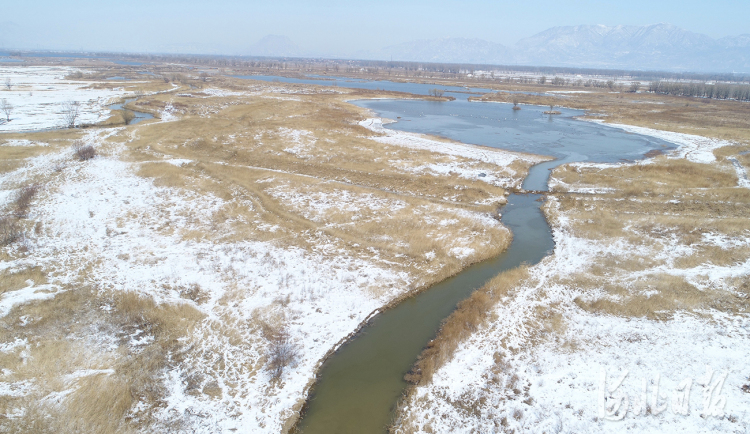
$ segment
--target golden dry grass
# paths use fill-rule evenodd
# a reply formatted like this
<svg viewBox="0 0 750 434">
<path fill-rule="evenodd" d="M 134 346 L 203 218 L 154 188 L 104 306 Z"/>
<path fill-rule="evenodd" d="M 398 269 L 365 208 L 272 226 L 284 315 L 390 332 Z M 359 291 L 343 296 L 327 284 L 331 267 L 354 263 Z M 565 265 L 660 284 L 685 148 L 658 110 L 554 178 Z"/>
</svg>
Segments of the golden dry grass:
<svg viewBox="0 0 750 434">
<path fill-rule="evenodd" d="M 252 238 L 297 243 L 306 242 L 291 235 L 305 231 L 317 231 L 345 242 L 350 249 L 364 251 L 373 246 L 392 257 L 407 256 L 411 262 L 441 243 L 433 240 L 437 226 L 416 218 L 426 207 L 437 213 L 439 209 L 462 209 L 490 213 L 503 201 L 504 190 L 481 181 L 449 176 L 416 175 L 407 169 L 447 157 L 429 152 L 384 145 L 368 139 L 374 134 L 355 124 L 364 115 L 363 110 L 346 103 L 341 95 L 239 96 L 209 98 L 196 92 L 193 98 L 159 95 L 139 100 L 138 109 L 158 111 L 170 104 L 181 115 L 180 121 L 140 126 L 128 145 L 130 161 L 140 162 L 140 175 L 153 178 L 157 184 L 213 194 L 225 200 L 247 205 L 226 207 L 217 216 L 218 222 L 258 220 L 278 228 L 272 232 L 237 226 L 222 239 Z M 317 193 L 342 194 L 407 205 L 407 210 L 393 213 L 385 209 L 375 213 L 367 210 L 330 212 L 314 221 L 299 209 L 269 193 L 286 189 L 291 196 L 302 197 Z M 503 233 L 482 231 L 482 257 L 494 255 L 507 245 L 508 238 Z M 437 278 L 452 274 L 466 264 L 453 258 L 443 249 L 436 249 L 436 262 L 449 265 Z M 462 224 L 454 225 L 457 230 L 476 234 L 480 228 L 469 219 L 458 217 Z M 247 81 L 223 79 L 220 85 L 233 90 L 248 89 Z M 528 164 L 518 162 L 511 168 L 520 178 L 528 169 Z M 188 159 L 190 163 L 179 166 L 158 162 L 170 158 Z M 496 205 L 475 205 L 495 198 Z M 487 171 L 507 169 L 485 165 Z M 299 86 L 289 86 L 290 90 L 306 90 Z"/>
<path fill-rule="evenodd" d="M 26 395 L 0 397 L 0 414 L 14 414 L 18 416 L 0 418 L 0 427 L 8 432 L 94 432 L 99 433 L 122 432 L 140 432 L 139 427 L 148 425 L 148 412 L 161 405 L 164 392 L 159 378 L 167 364 L 178 361 L 183 338 L 190 335 L 193 328 L 202 318 L 201 314 L 189 306 L 156 305 L 152 300 L 133 293 L 101 294 L 90 288 L 66 288 L 56 298 L 17 308 L 0 320 L 0 341 L 27 343 L 10 352 L 0 352 L 0 361 L 9 374 L 4 374 L 4 381 L 14 384 L 34 384 L 32 391 Z M 139 337 L 151 336 L 154 342 L 135 351 L 129 341 L 136 331 Z M 137 415 L 132 413 L 133 402 L 140 402 L 143 408 Z"/>
<path fill-rule="evenodd" d="M 477 330 L 488 318 L 491 308 L 503 298 L 530 276 L 528 266 L 521 266 L 502 273 L 495 277 L 465 300 L 460 303 L 452 314 L 444 320 L 436 338 L 431 341 L 420 355 L 418 360 L 410 372 L 406 374 L 405 379 L 412 384 L 425 384 L 429 382 L 436 370 L 451 358 L 459 344 Z"/>
<path fill-rule="evenodd" d="M 374 134 L 356 124 L 367 114 L 344 99 L 377 96 L 377 92 L 352 92 L 342 95 L 313 91 L 303 86 L 287 86 L 288 94 L 263 94 L 263 86 L 233 79 L 216 79 L 212 86 L 248 94 L 212 97 L 196 89 L 188 90 L 191 78 L 179 77 L 175 92 L 146 96 L 128 107 L 153 113 L 158 119 L 128 126 L 95 147 L 99 158 L 120 158 L 132 163 L 138 175 L 190 197 L 216 196 L 224 202 L 206 221 L 196 222 L 178 235 L 186 240 L 205 240 L 220 244 L 254 240 L 311 250 L 319 244 L 332 245 L 335 251 L 392 264 L 393 270 L 414 276 L 410 289 L 423 288 L 458 271 L 468 264 L 499 253 L 510 242 L 510 234 L 499 225 L 488 225 L 473 217 L 478 213 L 490 216 L 504 200 L 504 188 L 454 175 L 415 174 L 412 169 L 433 162 L 476 164 L 468 159 L 380 144 L 370 139 Z M 249 351 L 263 351 L 262 325 L 289 301 L 282 298 L 246 322 L 230 313 L 248 294 L 248 288 L 229 288 L 216 306 L 216 318 L 209 322 L 192 306 L 205 304 L 209 295 L 198 284 L 176 289 L 185 304 L 156 304 L 150 297 L 131 292 L 112 293 L 90 286 L 85 276 L 97 264 L 87 264 L 74 284 L 62 286 L 54 298 L 17 305 L 0 322 L 0 343 L 25 342 L 8 353 L 0 353 L 0 363 L 10 371 L 1 380 L 15 385 L 33 384 L 26 392 L 0 398 L 0 430 L 15 432 L 142 432 L 149 429 L 174 430 L 180 426 L 152 418 L 163 405 L 166 392 L 161 375 L 170 367 L 201 366 L 184 370 L 185 393 L 221 400 L 221 392 L 215 379 L 228 374 L 227 361 L 214 361 L 205 341 L 220 342 Z M 67 130 L 38 133 L 4 135 L 2 139 L 25 139 L 50 143 L 47 147 L 0 147 L 1 173 L 8 173 L 25 165 L 31 157 L 62 151 L 71 153 L 65 164 L 78 165 L 69 146 L 87 131 Z M 30 279 L 37 285 L 56 282 L 47 269 L 29 267 L 19 270 L 4 270 L 0 276 L 0 294 L 26 287 Z M 12 188 L 31 183 L 52 185 L 70 172 L 64 166 L 58 171 L 31 173 Z M 530 163 L 516 162 L 510 169 L 479 163 L 481 170 L 523 178 Z M 262 371 L 271 358 L 263 357 L 232 366 L 252 377 Z M 55 233 L 44 221 L 23 220 L 26 232 Z M 123 82 L 149 92 L 170 88 L 171 84 L 154 81 L 140 84 Z M 178 120 L 159 123 L 160 114 L 170 106 Z M 114 68 L 100 72 L 100 76 L 123 75 L 134 78 L 133 73 Z M 24 252 L 4 249 L 0 255 L 5 260 L 19 259 Z M 165 235 L 175 235 L 176 228 L 166 224 L 151 229 Z M 385 289 L 374 283 L 364 291 L 375 298 Z M 452 249 L 472 249 L 473 253 L 459 259 Z M 169 217 L 171 209 L 151 209 L 152 215 Z M 101 126 L 123 124 L 117 113 Z M 142 344 L 133 344 L 132 337 L 149 338 Z M 197 217 L 184 215 L 189 224 Z M 123 85 L 109 82 L 94 86 Z M 188 91 L 192 97 L 176 95 Z"/>
</svg>

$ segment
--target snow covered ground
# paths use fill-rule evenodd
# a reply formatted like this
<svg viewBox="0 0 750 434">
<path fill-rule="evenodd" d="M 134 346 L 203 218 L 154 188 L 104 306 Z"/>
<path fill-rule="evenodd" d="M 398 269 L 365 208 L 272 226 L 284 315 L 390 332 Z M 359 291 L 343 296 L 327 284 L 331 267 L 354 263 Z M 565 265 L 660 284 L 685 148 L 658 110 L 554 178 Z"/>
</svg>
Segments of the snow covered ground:
<svg viewBox="0 0 750 434">
<path fill-rule="evenodd" d="M 660 130 L 624 124 L 620 124 L 606 123 L 602 120 L 590 119 L 583 119 L 592 122 L 600 123 L 608 126 L 618 128 L 628 132 L 655 137 L 678 145 L 677 149 L 668 155 L 673 158 L 683 158 L 695 163 L 710 163 L 716 161 L 716 157 L 713 153 L 714 150 L 722 147 L 734 144 L 728 141 L 695 135 Z"/>
<path fill-rule="evenodd" d="M 165 421 L 193 412 L 203 414 L 200 425 L 209 433 L 219 428 L 258 432 L 278 432 L 300 400 L 319 360 L 343 338 L 353 331 L 370 313 L 404 292 L 413 278 L 405 273 L 392 272 L 389 266 L 350 257 L 344 252 L 312 253 L 292 248 L 279 248 L 270 243 L 248 241 L 218 244 L 210 240 L 185 240 L 182 235 L 188 230 L 206 230 L 212 215 L 228 204 L 217 197 L 198 196 L 188 191 L 155 187 L 151 181 L 133 175 L 134 167 L 117 159 L 117 154 L 69 164 L 53 183 L 47 185 L 32 218 L 45 222 L 46 233 L 29 241 L 32 254 L 16 261 L 2 262 L 2 269 L 13 269 L 32 263 L 51 271 L 52 286 L 95 284 L 103 290 L 136 291 L 161 303 L 188 303 L 206 315 L 205 329 L 196 331 L 195 354 L 222 354 L 225 359 L 223 370 L 216 372 L 201 357 L 164 374 L 170 391 L 162 416 Z M 247 322 L 257 319 L 270 321 L 283 316 L 292 341 L 301 354 L 294 367 L 285 373 L 280 386 L 273 386 L 268 371 L 243 372 L 242 365 L 262 365 L 268 347 L 255 330 L 246 330 L 245 342 L 233 343 L 212 331 L 214 323 Z M 0 187 L 5 188 L 32 174 L 52 173 L 60 163 L 70 159 L 70 150 L 34 159 L 27 168 L 1 176 Z M 13 306 L 56 295 L 45 288 L 32 286 L 1 295 L 0 314 L 5 315 Z M 221 399 L 213 400 L 185 393 L 185 378 L 195 370 L 203 373 L 206 383 L 215 382 L 222 389 Z M 185 299 L 180 290 L 199 286 L 208 298 L 200 304 Z M 89 141 L 101 140 L 92 134 Z"/>
<path fill-rule="evenodd" d="M 255 240 L 234 232 L 247 225 L 268 226 L 259 232 L 274 233 L 274 228 L 252 214 L 257 203 L 227 195 L 202 194 L 186 188 L 166 187 L 136 173 L 155 161 L 130 162 L 129 144 L 147 133 L 147 128 L 161 128 L 181 121 L 182 112 L 167 103 L 160 122 L 126 127 L 74 131 L 97 149 L 98 157 L 83 162 L 75 159 L 67 141 L 1 140 L 3 146 L 43 149 L 43 154 L 26 159 L 21 167 L 0 174 L 0 208 L 8 208 L 20 187 L 36 181 L 43 185 L 30 207 L 24 241 L 2 248 L 0 272 L 20 273 L 37 268 L 44 271 L 46 282 L 29 281 L 0 293 L 0 320 L 14 321 L 12 327 L 31 328 L 46 321 L 38 312 L 81 288 L 94 288 L 96 314 L 111 317 L 110 326 L 117 324 L 118 306 L 100 302 L 113 294 L 135 293 L 163 307 L 199 312 L 201 319 L 180 340 L 181 354 L 164 354 L 165 366 L 152 381 L 164 386 L 165 394 L 156 402 L 141 400 L 129 407 L 127 417 L 167 431 L 178 428 L 196 432 L 282 432 L 294 420 L 322 359 L 374 312 L 439 273 L 445 255 L 427 250 L 418 265 L 394 263 L 393 257 L 381 258 L 375 249 L 347 250 L 346 244 L 322 231 L 306 231 L 290 235 L 307 241 L 294 243 L 277 236 L 275 242 Z M 429 229 L 432 245 L 443 246 L 457 265 L 483 255 L 502 239 L 507 241 L 507 229 L 489 214 L 407 197 L 402 201 L 393 193 L 295 175 L 300 183 L 277 181 L 266 188 L 271 198 L 296 215 L 328 227 L 360 224 L 359 218 L 388 219 L 398 213 L 407 223 L 418 213 L 418 226 Z M 90 378 L 128 378 L 121 361 L 145 352 L 161 350 L 157 328 L 138 323 L 122 342 L 106 327 L 93 326 L 84 337 L 60 339 L 82 339 L 91 352 L 82 365 L 61 364 L 59 376 L 45 382 L 29 368 L 7 367 L 0 371 L 0 398 L 2 405 L 32 400 L 48 410 L 63 409 Z M 100 121 L 107 99 L 125 94 L 121 91 L 95 91 L 61 78 L 71 71 L 64 68 L 7 68 L 0 71 L 12 71 L 13 90 L 0 93 L 20 97 L 29 91 L 39 106 L 13 100 L 18 114 L 2 131 L 15 131 L 57 127 L 60 119 L 55 107 L 68 99 L 82 102 L 82 122 Z M 29 361 L 26 367 L 44 363 L 42 335 L 0 342 L 0 359 Z M 268 365 L 274 343 L 263 331 L 267 325 L 283 331 L 295 356 L 277 380 Z M 280 127 L 273 130 L 284 140 L 283 155 L 301 159 L 316 152 L 314 134 Z M 496 165 L 498 171 L 522 156 L 489 150 L 471 154 L 471 146 L 450 145 L 447 149 Z M 225 97 L 273 97 L 275 87 L 263 85 L 234 96 L 207 90 Z M 29 406 L 0 408 L 0 415 L 22 419 Z M 167 156 L 159 161 L 183 169 L 196 161 Z M 227 101 L 209 101 L 210 116 L 216 116 Z M 319 192 L 306 179 L 322 183 Z M 223 211 L 248 208 L 248 214 Z M 235 220 L 216 216 L 237 215 Z"/>
<path fill-rule="evenodd" d="M 66 80 L 65 77 L 77 69 L 69 67 L 30 66 L 0 66 L 0 100 L 6 100 L 13 108 L 10 113 L 10 122 L 1 122 L 6 120 L 5 113 L 1 113 L 0 132 L 11 132 L 37 130 L 63 127 L 65 123 L 63 116 L 63 107 L 66 102 L 78 102 L 80 113 L 77 124 L 88 124 L 100 122 L 107 119 L 111 112 L 105 107 L 115 99 L 129 94 L 122 88 L 96 89 L 88 87 L 94 82 L 73 80 Z M 10 90 L 5 87 L 6 79 L 10 80 L 11 86 Z"/>
<path fill-rule="evenodd" d="M 549 204 L 555 244 L 555 253 L 530 269 L 529 276 L 491 310 L 490 321 L 460 344 L 449 362 L 438 369 L 428 384 L 417 386 L 403 407 L 399 432 L 437 433 L 508 432 L 585 433 L 614 432 L 720 432 L 739 433 L 750 432 L 750 368 L 746 360 L 750 350 L 750 314 L 726 308 L 721 299 L 746 300 L 750 261 L 740 253 L 750 244 L 750 232 L 732 236 L 720 233 L 703 233 L 698 241 L 687 245 L 670 236 L 652 239 L 633 225 L 625 225 L 630 238 L 598 240 L 577 236 L 571 225 L 574 218 L 560 209 L 557 199 L 551 196 Z M 664 310 L 665 320 L 656 320 L 640 316 L 609 314 L 581 308 L 601 301 L 616 305 L 636 296 L 643 304 L 664 297 L 663 290 L 648 285 L 663 276 L 675 276 L 709 297 L 716 297 L 712 308 Z M 665 139 L 679 146 L 667 156 L 705 164 L 715 163 L 714 149 L 733 144 L 722 140 L 632 126 L 607 124 L 627 131 Z M 606 270 L 608 280 L 624 288 L 619 294 L 582 283 L 591 267 L 605 259 L 614 265 L 636 259 L 643 263 L 630 273 L 611 265 Z M 613 187 L 569 185 L 552 175 L 550 189 L 567 193 L 606 194 L 615 191 Z M 711 249 L 735 249 L 735 260 L 728 263 L 715 262 L 710 256 L 692 266 L 681 260 Z M 747 188 L 746 170 L 735 158 L 729 158 L 738 174 L 738 188 Z M 605 170 L 621 164 L 574 163 L 578 166 Z M 669 234 L 670 227 L 660 229 Z M 651 164 L 648 160 L 635 164 Z"/>
<path fill-rule="evenodd" d="M 743 313 L 733 314 L 711 309 L 691 313 L 679 310 L 669 319 L 662 321 L 589 312 L 579 307 L 577 302 L 604 296 L 596 291 L 584 290 L 569 282 L 599 258 L 653 257 L 666 260 L 666 264 L 628 275 L 613 273 L 611 278 L 632 289 L 661 273 L 683 276 L 702 291 L 732 291 L 731 279 L 750 275 L 750 262 L 742 261 L 728 267 L 707 266 L 679 269 L 671 264 L 695 249 L 708 246 L 728 248 L 726 237 L 707 235 L 697 244 L 680 248 L 667 239 L 650 250 L 623 240 L 616 242 L 600 242 L 574 236 L 565 213 L 557 211 L 554 221 L 555 253 L 530 269 L 530 276 L 492 309 L 490 322 L 460 344 L 452 359 L 437 371 L 429 384 L 417 387 L 401 415 L 405 432 L 443 433 L 500 432 L 594 433 L 607 432 L 748 432 L 750 428 L 750 368 L 746 361 L 750 350 L 750 317 Z M 659 293 L 646 291 L 642 295 L 648 298 Z M 748 237 L 735 242 L 748 243 Z"/>
</svg>

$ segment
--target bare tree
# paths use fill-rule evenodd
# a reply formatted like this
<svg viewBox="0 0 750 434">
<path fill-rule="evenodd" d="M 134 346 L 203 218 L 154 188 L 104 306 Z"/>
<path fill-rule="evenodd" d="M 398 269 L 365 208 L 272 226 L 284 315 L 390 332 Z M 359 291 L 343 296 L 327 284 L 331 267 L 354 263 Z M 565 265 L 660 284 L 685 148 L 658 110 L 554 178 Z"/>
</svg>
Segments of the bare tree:
<svg viewBox="0 0 750 434">
<path fill-rule="evenodd" d="M 209 74 L 205 72 L 201 72 L 199 75 L 199 79 L 203 82 L 207 82 L 208 78 L 209 78 Z"/>
<path fill-rule="evenodd" d="M 80 114 L 80 106 L 78 102 L 74 101 L 68 101 L 63 103 L 62 112 L 64 124 L 67 128 L 75 128 L 78 118 Z"/>
<path fill-rule="evenodd" d="M 436 97 L 442 97 L 444 94 L 444 90 L 436 88 L 434 88 L 429 90 L 429 95 Z"/>
<path fill-rule="evenodd" d="M 10 77 L 7 77 L 5 80 L 4 84 L 7 90 L 11 90 L 13 85 Z"/>
<path fill-rule="evenodd" d="M 299 356 L 299 349 L 292 341 L 284 324 L 272 326 L 264 323 L 262 333 L 268 341 L 270 345 L 268 355 L 268 367 L 273 379 L 279 379 L 287 367 L 294 364 Z"/>
<path fill-rule="evenodd" d="M 0 111 L 4 114 L 6 118 L 6 122 L 10 122 L 10 115 L 12 111 L 14 108 L 6 99 L 2 99 L 0 102 Z"/>
<path fill-rule="evenodd" d="M 513 98 L 512 102 L 513 104 L 513 110 L 520 110 L 522 109 L 518 106 L 519 102 L 518 98 Z"/>
<path fill-rule="evenodd" d="M 633 81 L 630 85 L 629 91 L 632 93 L 636 93 L 639 90 L 641 83 L 636 81 L 634 83 Z"/>
</svg>

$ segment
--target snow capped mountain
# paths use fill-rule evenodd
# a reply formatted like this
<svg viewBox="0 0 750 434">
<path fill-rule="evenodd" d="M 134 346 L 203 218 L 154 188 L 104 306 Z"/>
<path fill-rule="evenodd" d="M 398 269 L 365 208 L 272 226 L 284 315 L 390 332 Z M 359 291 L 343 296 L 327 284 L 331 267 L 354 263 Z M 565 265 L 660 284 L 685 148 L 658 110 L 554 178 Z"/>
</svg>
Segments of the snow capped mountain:
<svg viewBox="0 0 750 434">
<path fill-rule="evenodd" d="M 706 66 L 717 67 L 716 63 L 705 65 L 706 59 L 717 47 L 717 42 L 707 36 L 687 31 L 670 24 L 656 24 L 647 26 L 581 26 L 555 27 L 518 42 L 516 46 L 517 60 L 523 63 L 539 64 L 578 65 L 597 67 L 604 67 L 685 70 L 693 69 L 704 70 Z"/>
<path fill-rule="evenodd" d="M 743 35 L 715 40 L 705 35 L 688 31 L 670 24 L 661 23 L 645 26 L 624 26 L 587 25 L 555 27 L 521 40 L 512 48 L 480 39 L 450 38 L 431 40 L 421 40 L 390 46 L 376 52 L 360 53 L 358 57 L 385 60 L 402 60 L 432 62 L 490 64 L 514 64 L 629 69 L 652 69 L 676 71 L 750 72 L 750 35 Z"/>
<path fill-rule="evenodd" d="M 750 47 L 750 34 L 742 34 L 744 35 L 725 37 L 717 40 L 716 42 L 725 47 L 732 48 L 738 47 L 745 48 Z"/>
<path fill-rule="evenodd" d="M 248 54 L 256 56 L 281 57 L 349 57 L 363 59 L 470 64 L 505 64 L 623 69 L 704 72 L 750 72 L 750 34 L 713 39 L 705 35 L 688 31 L 670 24 L 662 23 L 644 26 L 619 26 L 587 25 L 554 27 L 519 41 L 513 48 L 481 39 L 459 38 L 448 38 L 429 40 L 416 40 L 386 47 L 379 50 L 363 51 L 353 54 L 328 54 L 305 52 L 286 36 L 268 35 L 248 49 Z"/>
<path fill-rule="evenodd" d="M 670 50 L 701 49 L 707 48 L 713 45 L 714 41 L 707 36 L 694 33 L 684 30 L 669 24 L 656 24 L 642 27 L 632 26 L 618 26 L 608 27 L 603 25 L 563 27 L 554 27 L 531 37 L 519 41 L 515 47 L 519 50 L 533 50 L 539 52 L 552 52 L 560 50 L 567 53 L 581 55 L 640 52 L 648 52 L 652 53 Z"/>
</svg>

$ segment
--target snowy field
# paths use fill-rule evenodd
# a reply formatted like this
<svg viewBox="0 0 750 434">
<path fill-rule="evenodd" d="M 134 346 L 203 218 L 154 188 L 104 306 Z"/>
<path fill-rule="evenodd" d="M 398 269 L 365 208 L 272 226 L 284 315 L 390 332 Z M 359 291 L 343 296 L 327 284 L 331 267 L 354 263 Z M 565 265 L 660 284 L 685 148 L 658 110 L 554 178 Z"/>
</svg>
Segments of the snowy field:
<svg viewBox="0 0 750 434">
<path fill-rule="evenodd" d="M 259 432 L 280 432 L 282 424 L 301 399 L 320 359 L 365 318 L 408 288 L 412 275 L 391 272 L 388 266 L 346 256 L 346 252 L 310 253 L 297 249 L 281 249 L 269 243 L 249 241 L 217 244 L 211 241 L 186 241 L 182 236 L 186 230 L 208 230 L 203 223 L 228 203 L 216 197 L 199 197 L 187 191 L 155 187 L 151 181 L 134 176 L 132 167 L 112 155 L 82 163 L 72 163 L 46 187 L 32 218 L 45 222 L 45 234 L 27 242 L 32 254 L 0 265 L 4 270 L 33 264 L 51 271 L 53 284 L 26 288 L 5 294 L 0 299 L 0 314 L 5 315 L 12 307 L 38 299 L 54 297 L 56 291 L 79 284 L 95 284 L 103 290 L 136 291 L 161 303 L 188 304 L 206 315 L 205 330 L 196 330 L 196 353 L 223 354 L 226 367 L 217 373 L 204 359 L 195 360 L 164 373 L 170 392 L 162 416 L 165 421 L 193 412 L 205 415 L 200 420 L 207 433 L 220 428 Z M 244 342 L 233 344 L 211 330 L 216 323 L 250 322 L 256 319 L 272 321 L 283 317 L 292 342 L 302 355 L 277 388 L 271 384 L 268 371 L 245 372 L 242 366 L 263 364 L 267 344 L 257 337 L 258 330 L 247 330 Z M 33 159 L 27 167 L 0 177 L 0 188 L 6 188 L 31 175 L 52 174 L 60 164 L 70 161 L 70 150 Z M 185 377 L 196 371 L 202 371 L 206 383 L 215 382 L 222 390 L 222 399 L 206 401 L 185 392 Z M 198 286 L 207 296 L 200 304 L 185 299 L 181 290 Z M 0 376 L 3 387 L 13 389 L 12 372 Z M 135 348 L 148 341 L 148 336 L 140 336 L 146 340 L 132 343 Z M 11 348 L 19 353 L 27 349 L 22 345 Z"/>
<path fill-rule="evenodd" d="M 547 205 L 555 242 L 555 253 L 529 269 L 529 276 L 492 308 L 489 321 L 460 344 L 450 360 L 437 369 L 430 383 L 416 387 L 400 414 L 400 428 L 395 432 L 442 433 L 504 432 L 591 433 L 643 432 L 740 433 L 750 432 L 750 316 L 741 308 L 737 310 L 723 300 L 746 300 L 750 261 L 745 253 L 750 245 L 750 231 L 731 236 L 702 229 L 701 237 L 686 245 L 672 234 L 673 229 L 653 222 L 655 232 L 644 232 L 636 222 L 625 223 L 625 237 L 598 239 L 577 235 L 573 227 L 577 215 L 562 210 L 558 198 L 550 196 Z M 679 145 L 668 157 L 709 164 L 717 162 L 712 150 L 732 143 L 702 137 L 615 124 L 627 131 L 659 137 Z M 625 314 L 609 314 L 581 308 L 585 306 L 635 306 L 639 303 L 665 306 L 660 320 Z M 557 191 L 604 195 L 615 190 L 611 187 L 588 189 L 558 181 L 553 174 L 549 184 Z M 593 267 L 622 289 L 613 292 L 590 282 Z M 691 285 L 700 295 L 679 294 L 683 287 L 651 285 L 660 280 Z M 739 189 L 748 187 L 744 170 L 735 159 L 729 158 L 736 168 Z M 605 170 L 619 165 L 581 163 L 572 165 Z M 703 296 L 711 307 L 689 308 Z M 697 261 L 689 259 L 708 251 L 717 253 Z M 717 259 L 731 249 L 732 261 Z M 597 198 L 592 198 L 585 209 L 594 209 Z"/>
<path fill-rule="evenodd" d="M 34 181 L 42 186 L 22 224 L 30 225 L 23 240 L 3 248 L 0 271 L 9 275 L 43 269 L 46 281 L 27 280 L 24 284 L 0 292 L 0 318 L 22 331 L 45 326 L 44 309 L 54 309 L 59 299 L 83 288 L 93 288 L 94 316 L 103 314 L 105 325 L 92 325 L 83 336 L 64 336 L 60 345 L 82 345 L 86 352 L 85 361 L 72 363 L 69 350 L 53 370 L 45 368 L 45 352 L 52 344 L 39 334 L 0 343 L 0 359 L 19 361 L 0 370 L 0 415 L 21 420 L 32 408 L 64 415 L 92 381 L 130 382 L 127 366 L 143 354 L 161 351 L 159 328 L 141 319 L 118 330 L 119 306 L 99 300 L 116 299 L 116 294 L 136 294 L 167 312 L 187 312 L 200 319 L 179 338 L 180 354 L 162 354 L 166 361 L 152 387 L 165 390 L 156 401 L 135 401 L 127 411 L 127 420 L 141 421 L 158 430 L 200 433 L 233 432 L 283 433 L 293 423 L 321 361 L 374 312 L 431 278 L 444 265 L 434 251 L 426 251 L 418 264 L 403 265 L 364 249 L 355 250 L 321 230 L 292 234 L 305 242 L 259 241 L 232 232 L 243 226 L 258 225 L 257 232 L 274 232 L 279 227 L 256 220 L 236 220 L 257 211 L 258 203 L 236 198 L 233 191 L 223 196 L 199 193 L 188 188 L 166 187 L 136 173 L 154 161 L 133 162 L 127 155 L 131 145 L 152 129 L 167 128 L 182 120 L 182 114 L 165 94 L 157 96 L 167 101 L 159 122 L 72 132 L 97 149 L 98 157 L 78 162 L 67 140 L 5 139 L 3 146 L 40 153 L 0 175 L 0 207 L 9 210 L 20 188 Z M 430 207 L 412 197 L 401 201 L 389 192 L 363 192 L 345 184 L 320 184 L 327 189 L 315 192 L 316 186 L 277 181 L 270 177 L 258 182 L 281 205 L 312 222 L 342 228 L 359 224 L 363 215 L 374 225 L 399 213 L 407 223 L 418 213 L 421 226 L 435 232 L 432 242 L 444 249 L 456 264 L 485 254 L 488 242 L 507 236 L 507 229 L 486 212 L 471 211 L 443 204 Z M 17 108 L 10 123 L 0 126 L 1 131 L 20 131 L 59 127 L 58 105 L 67 100 L 81 101 L 81 122 L 94 122 L 108 117 L 107 103 L 126 92 L 87 89 L 88 83 L 64 81 L 68 68 L 1 68 L 0 77 L 10 75 L 13 89 L 0 91 Z M 316 139 L 305 131 L 281 128 L 283 154 L 297 160 L 316 156 Z M 521 156 L 497 151 L 471 153 L 471 147 L 450 146 L 449 151 L 495 165 L 499 172 Z M 283 98 L 290 90 L 263 84 L 232 95 L 220 89 L 205 89 L 206 96 Z M 268 364 L 275 344 L 265 329 L 273 329 L 293 355 L 277 379 Z M 162 161 L 180 169 L 196 163 L 190 159 L 165 157 Z M 206 117 L 216 116 L 232 102 L 221 101 L 217 107 L 207 103 Z M 233 220 L 219 218 L 241 207 L 250 211 Z M 356 217 L 341 223 L 330 223 L 346 213 Z M 457 236 L 450 239 L 444 236 L 449 227 Z M 42 375 L 30 368 L 42 365 Z M 301 95 L 317 93 L 298 88 Z M 14 408 L 14 402 L 28 403 Z"/>
<path fill-rule="evenodd" d="M 588 266 L 598 257 L 649 254 L 627 243 L 598 243 L 576 237 L 567 229 L 563 213 L 555 229 L 556 253 L 530 269 L 531 277 L 495 308 L 491 315 L 496 318 L 460 345 L 452 360 L 437 371 L 429 385 L 417 388 L 402 416 L 418 432 L 548 432 L 552 433 L 647 432 L 747 432 L 750 427 L 750 396 L 742 387 L 750 383 L 747 356 L 750 352 L 750 318 L 746 315 L 731 315 L 709 310 L 701 315 L 680 313 L 664 322 L 587 313 L 576 306 L 576 298 L 596 298 L 596 295 L 559 282 Z M 750 263 L 746 262 L 729 267 L 702 267 L 677 271 L 668 266 L 627 277 L 631 282 L 646 278 L 659 273 L 683 274 L 699 288 L 727 287 L 729 279 L 750 274 Z M 558 316 L 564 331 L 558 332 L 544 322 Z M 722 238 L 705 236 L 704 245 L 722 246 Z M 668 262 L 690 253 L 674 249 Z"/>
<path fill-rule="evenodd" d="M 0 132 L 11 132 L 30 131 L 65 127 L 64 104 L 68 102 L 78 102 L 80 113 L 77 124 L 91 124 L 106 120 L 111 112 L 105 108 L 119 97 L 127 96 L 128 92 L 121 88 L 111 87 L 107 89 L 95 89 L 88 87 L 95 82 L 76 80 L 66 80 L 65 77 L 77 70 L 75 68 L 65 67 L 30 66 L 0 66 L 0 101 L 6 100 L 13 108 L 9 115 L 11 120 L 7 123 L 5 113 L 1 113 Z M 11 88 L 5 86 L 6 80 L 10 80 Z"/>
</svg>

